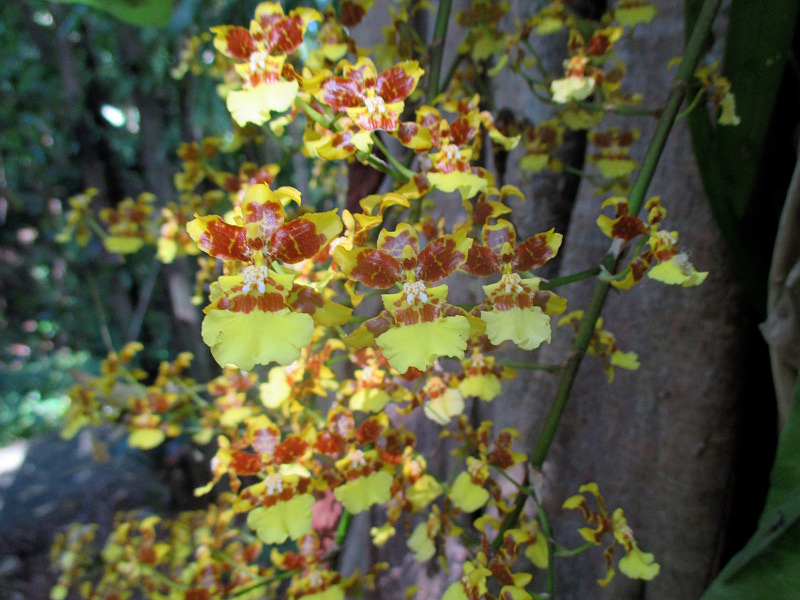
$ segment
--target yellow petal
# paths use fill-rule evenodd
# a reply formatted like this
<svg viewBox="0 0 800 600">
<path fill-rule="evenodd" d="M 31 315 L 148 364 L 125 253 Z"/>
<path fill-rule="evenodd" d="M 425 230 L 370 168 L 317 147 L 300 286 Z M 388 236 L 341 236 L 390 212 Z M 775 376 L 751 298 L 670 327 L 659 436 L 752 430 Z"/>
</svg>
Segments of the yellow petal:
<svg viewBox="0 0 800 600">
<path fill-rule="evenodd" d="M 450 173 L 431 173 L 427 174 L 427 179 L 433 187 L 444 192 L 452 192 L 458 190 L 461 194 L 462 198 L 471 198 L 488 187 L 488 181 L 479 175 L 472 173 L 466 173 L 458 171 L 454 171 Z"/>
<path fill-rule="evenodd" d="M 358 390 L 350 399 L 349 407 L 353 410 L 376 413 L 382 411 L 390 399 L 389 394 L 383 390 L 378 388 L 366 388 Z"/>
<path fill-rule="evenodd" d="M 261 84 L 252 89 L 229 92 L 227 99 L 227 106 L 233 118 L 239 126 L 244 127 L 248 122 L 259 126 L 269 120 L 271 112 L 282 112 L 290 108 L 294 103 L 299 86 L 297 81 L 280 81 L 267 84 Z"/>
<path fill-rule="evenodd" d="M 286 373 L 283 367 L 273 367 L 269 372 L 267 383 L 262 383 L 259 387 L 261 401 L 267 408 L 276 409 L 283 405 L 284 402 L 289 399 L 291 392 L 291 388 L 288 383 Z"/>
<path fill-rule="evenodd" d="M 553 101 L 560 104 L 564 104 L 570 100 L 584 100 L 593 92 L 595 85 L 595 81 L 592 77 L 578 76 L 571 76 L 551 82 L 551 91 Z"/>
<path fill-rule="evenodd" d="M 424 371 L 438 358 L 444 356 L 463 358 L 470 332 L 469 321 L 461 315 L 441 318 L 434 321 L 394 327 L 377 337 L 376 341 L 390 365 L 400 373 L 405 373 L 411 366 Z"/>
<path fill-rule="evenodd" d="M 422 522 L 417 525 L 413 531 L 407 542 L 408 547 L 414 552 L 414 559 L 418 562 L 425 562 L 432 558 L 435 553 L 435 545 L 432 539 L 428 536 L 427 529 L 427 522 Z"/>
<path fill-rule="evenodd" d="M 122 254 L 128 254 L 136 252 L 143 246 L 144 242 L 141 238 L 133 236 L 108 236 L 103 241 L 104 246 L 108 252 Z"/>
<path fill-rule="evenodd" d="M 453 417 L 461 414 L 465 407 L 462 395 L 457 389 L 449 388 L 436 398 L 432 399 L 425 403 L 423 409 L 426 416 L 431 420 L 441 425 L 446 425 Z"/>
<path fill-rule="evenodd" d="M 625 557 L 620 559 L 618 566 L 621 572 L 630 578 L 637 579 L 651 580 L 658 575 L 660 569 L 660 565 L 654 562 L 654 556 L 650 553 L 643 552 L 635 545 Z"/>
<path fill-rule="evenodd" d="M 503 600 L 532 600 L 533 597 L 521 587 L 508 585 L 501 589 L 499 597 Z"/>
<path fill-rule="evenodd" d="M 384 545 L 395 535 L 396 531 L 390 522 L 388 522 L 379 527 L 371 527 L 370 533 L 374 545 L 380 547 Z"/>
<path fill-rule="evenodd" d="M 499 379 L 493 374 L 466 376 L 459 385 L 459 389 L 464 396 L 474 396 L 486 401 L 491 401 L 500 394 L 502 387 Z"/>
<path fill-rule="evenodd" d="M 525 556 L 538 568 L 543 569 L 548 567 L 548 551 L 546 539 L 543 535 L 538 535 L 534 543 L 527 546 L 525 550 Z"/>
<path fill-rule="evenodd" d="M 434 477 L 428 474 L 423 474 L 406 492 L 406 497 L 412 504 L 415 510 L 420 510 L 436 498 L 442 493 L 443 489 L 441 485 Z"/>
<path fill-rule="evenodd" d="M 689 263 L 686 254 L 681 253 L 676 255 L 671 258 L 656 265 L 650 269 L 647 274 L 649 278 L 668 284 L 690 287 L 699 285 L 707 278 L 708 272 L 697 272 L 691 263 Z"/>
<path fill-rule="evenodd" d="M 220 424 L 224 427 L 233 427 L 244 421 L 248 417 L 252 415 L 253 409 L 247 406 L 241 406 L 239 407 L 234 407 L 226 409 L 222 414 L 220 418 Z"/>
<path fill-rule="evenodd" d="M 160 429 L 147 428 L 149 429 L 138 429 L 130 433 L 128 439 L 128 443 L 130 446 L 146 450 L 154 448 L 161 444 L 165 438 L 164 432 Z"/>
<path fill-rule="evenodd" d="M 383 504 L 391 498 L 391 485 L 393 481 L 393 475 L 387 471 L 381 470 L 364 477 L 359 477 L 338 487 L 334 491 L 334 495 L 338 501 L 342 503 L 345 509 L 352 514 L 356 514 L 365 510 L 375 504 Z"/>
<path fill-rule="evenodd" d="M 501 311 L 496 309 L 481 312 L 481 319 L 485 321 L 487 326 L 486 333 L 492 344 L 498 345 L 505 341 L 511 341 L 524 350 L 533 350 L 545 341 L 549 343 L 551 339 L 551 332 L 550 317 L 543 312 L 539 307 L 535 306 L 524 309 L 516 307 Z"/>
<path fill-rule="evenodd" d="M 485 488 L 474 483 L 469 473 L 464 471 L 457 477 L 449 494 L 449 496 L 455 506 L 467 513 L 471 513 L 485 505 L 489 498 L 489 493 Z"/>
<path fill-rule="evenodd" d="M 202 327 L 202 337 L 206 344 L 210 346 L 212 354 L 220 365 L 232 364 L 241 369 L 250 370 L 257 364 L 265 365 L 275 361 L 282 365 L 288 365 L 299 357 L 301 349 L 309 343 L 314 331 L 314 323 L 312 317 L 303 313 L 294 313 L 285 308 L 275 312 L 264 312 L 256 309 L 246 313 L 223 310 L 211 310 L 204 320 Z"/>
<path fill-rule="evenodd" d="M 312 507 L 314 503 L 314 498 L 312 494 L 303 494 L 268 507 L 259 506 L 250 511 L 247 517 L 247 523 L 256 533 L 260 540 L 267 544 L 281 544 L 289 538 L 295 540 L 310 532 L 312 524 Z"/>
</svg>

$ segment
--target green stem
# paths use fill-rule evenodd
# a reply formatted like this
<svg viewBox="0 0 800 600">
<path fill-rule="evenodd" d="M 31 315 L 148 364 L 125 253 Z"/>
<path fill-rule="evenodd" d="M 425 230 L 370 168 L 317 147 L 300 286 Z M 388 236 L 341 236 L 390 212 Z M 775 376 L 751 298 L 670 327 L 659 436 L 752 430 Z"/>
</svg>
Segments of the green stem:
<svg viewBox="0 0 800 600">
<path fill-rule="evenodd" d="M 689 78 L 693 74 L 700 57 L 703 41 L 709 32 L 722 0 L 706 0 L 687 45 L 685 55 L 666 105 L 633 188 L 630 205 L 632 214 L 638 214 L 669 132 L 673 124 L 688 87 Z M 592 300 L 573 342 L 573 353 L 564 368 L 554 402 L 534 451 L 529 459 L 534 468 L 541 469 L 556 432 L 575 378 L 592 336 L 597 321 L 611 285 L 605 281 L 598 281 Z M 504 533 L 516 524 L 528 497 L 527 493 L 519 492 L 512 510 L 506 515 L 492 544 L 494 551 L 500 547 Z M 549 532 L 549 524 L 542 523 L 543 532 L 547 526 L 549 560 L 551 564 L 554 554 Z M 614 256 L 608 255 L 601 265 L 613 273 L 614 267 Z M 552 566 L 548 572 L 548 592 L 551 598 L 554 584 Z"/>
<path fill-rule="evenodd" d="M 430 53 L 430 67 L 428 75 L 427 99 L 427 103 L 432 105 L 435 98 L 439 95 L 440 89 L 440 73 L 444 48 L 450 16 L 452 0 L 440 0 L 434 30 Z"/>
<path fill-rule="evenodd" d="M 349 529 L 350 525 L 352 521 L 352 514 L 345 510 L 344 509 L 339 522 L 335 542 L 339 547 L 345 542 Z"/>
<path fill-rule="evenodd" d="M 555 578 L 555 555 L 554 542 L 552 538 L 552 532 L 549 521 L 543 506 L 539 503 L 538 510 L 539 520 L 542 534 L 544 535 L 547 541 L 548 555 L 547 584 L 546 590 L 549 598 L 554 598 Z"/>
<path fill-rule="evenodd" d="M 556 373 L 564 369 L 564 365 L 549 365 L 543 364 L 508 361 L 497 361 L 497 364 L 517 369 L 521 369 L 541 371 Z"/>
<path fill-rule="evenodd" d="M 404 177 L 406 181 L 410 179 L 414 176 L 414 172 L 396 159 L 390 151 L 377 133 L 373 132 L 372 137 L 373 141 L 384 154 L 388 160 L 400 174 Z"/>
<path fill-rule="evenodd" d="M 671 129 L 686 95 L 705 46 L 706 39 L 710 31 L 722 0 L 706 0 L 698 17 L 691 35 L 686 45 L 685 51 L 656 131 L 643 161 L 642 167 L 634 184 L 629 201 L 630 213 L 635 215 L 639 212 L 654 172 Z"/>
<path fill-rule="evenodd" d="M 601 273 L 600 267 L 593 267 L 583 271 L 577 272 L 572 274 L 554 278 L 546 281 L 541 281 L 539 286 L 541 290 L 552 290 L 558 287 L 595 277 Z"/>
<path fill-rule="evenodd" d="M 459 53 L 453 61 L 440 84 L 442 89 L 447 89 L 459 66 L 462 61 L 468 55 Z"/>
<path fill-rule="evenodd" d="M 550 446 L 557 430 L 577 373 L 595 329 L 595 323 L 599 316 L 610 288 L 610 284 L 606 282 L 600 282 L 596 285 L 594 295 L 582 321 L 573 343 L 573 351 L 564 368 L 554 402 L 530 459 L 531 464 L 538 469 L 542 467 Z"/>
<path fill-rule="evenodd" d="M 283 571 L 273 577 L 261 579 L 248 586 L 239 589 L 224 598 L 236 598 L 245 595 L 254 590 L 274 582 L 286 579 L 299 572 L 295 570 L 293 571 Z"/>
<path fill-rule="evenodd" d="M 637 216 L 642 206 L 648 189 L 670 132 L 686 95 L 688 87 L 704 48 L 704 44 L 722 0 L 706 0 L 685 49 L 684 57 L 673 82 L 668 98 L 632 189 L 629 201 L 630 213 Z M 598 281 L 592 299 L 573 343 L 573 352 L 568 361 L 560 381 L 553 404 L 530 460 L 531 464 L 537 469 L 542 467 L 557 430 L 576 376 L 587 349 L 610 288 L 608 281 Z M 603 263 L 611 274 L 615 272 L 615 256 L 607 256 Z"/>
<path fill-rule="evenodd" d="M 582 545 L 576 548 L 572 549 L 565 548 L 558 546 L 554 548 L 554 552 L 555 556 L 561 556 L 565 557 L 574 556 L 582 553 L 589 549 L 593 548 L 597 545 L 591 542 L 587 542 Z"/>
<path fill-rule="evenodd" d="M 492 549 L 496 552 L 502 544 L 505 532 L 516 524 L 527 500 L 531 494 L 521 491 L 517 495 L 514 505 L 511 511 L 507 514 L 503 520 L 496 536 L 492 543 Z M 527 485 L 527 476 L 523 482 Z"/>
<path fill-rule="evenodd" d="M 686 109 L 682 111 L 677 115 L 676 120 L 680 120 L 686 116 L 697 106 L 704 95 L 706 91 L 701 88 L 695 95 L 693 99 Z"/>
</svg>

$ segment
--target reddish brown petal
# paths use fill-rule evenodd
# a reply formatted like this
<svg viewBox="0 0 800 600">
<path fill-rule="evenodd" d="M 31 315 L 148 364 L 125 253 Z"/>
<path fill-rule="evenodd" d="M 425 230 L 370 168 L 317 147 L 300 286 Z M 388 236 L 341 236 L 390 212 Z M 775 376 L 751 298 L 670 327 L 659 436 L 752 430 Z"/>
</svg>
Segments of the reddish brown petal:
<svg viewBox="0 0 800 600">
<path fill-rule="evenodd" d="M 273 234 L 284 222 L 284 209 L 280 202 L 274 201 L 261 202 L 255 201 L 253 202 L 245 202 L 242 208 L 245 223 L 260 223 L 260 230 L 263 232 L 265 240 L 269 239 Z"/>
<path fill-rule="evenodd" d="M 341 14 L 339 21 L 343 26 L 352 27 L 360 23 L 366 13 L 365 9 L 356 3 L 345 0 L 341 5 Z"/>
<path fill-rule="evenodd" d="M 303 217 L 299 217 L 278 228 L 272 237 L 271 247 L 275 257 L 289 264 L 293 264 L 312 257 L 328 242 L 325 236 L 318 233 L 315 224 L 311 221 Z"/>
<path fill-rule="evenodd" d="M 284 298 L 280 293 L 273 292 L 258 295 L 242 294 L 220 298 L 213 306 L 221 310 L 227 310 L 246 314 L 254 310 L 259 310 L 265 312 L 276 312 L 285 308 L 286 306 Z"/>
<path fill-rule="evenodd" d="M 461 268 L 468 273 L 475 276 L 487 276 L 501 271 L 501 266 L 497 257 L 489 248 L 477 244 L 473 244 L 468 253 L 467 259 L 465 263 Z"/>
<path fill-rule="evenodd" d="M 415 254 L 419 254 L 419 240 L 416 232 L 412 227 L 402 224 L 393 232 L 381 231 L 378 241 L 378 247 L 384 252 L 398 260 L 401 260 L 403 249 L 407 246 L 411 246 Z"/>
<path fill-rule="evenodd" d="M 373 288 L 384 289 L 391 287 L 402 279 L 402 269 L 400 263 L 390 255 L 377 249 L 361 248 L 355 256 L 355 265 L 348 274 L 349 278 Z"/>
<path fill-rule="evenodd" d="M 463 264 L 467 257 L 464 252 L 459 250 L 455 239 L 450 236 L 444 236 L 431 241 L 421 252 L 418 260 L 417 279 L 427 282 L 434 282 L 450 275 Z"/>
<path fill-rule="evenodd" d="M 556 255 L 557 249 L 552 245 L 548 245 L 548 233 L 540 233 L 526 240 L 518 245 L 515 251 L 513 265 L 515 270 L 521 271 L 534 269 L 540 267 Z"/>
<path fill-rule="evenodd" d="M 262 463 L 261 458 L 257 455 L 239 451 L 233 454 L 231 462 L 231 468 L 237 473 L 235 474 L 243 476 L 250 475 L 254 475 L 260 472 L 262 468 Z"/>
<path fill-rule="evenodd" d="M 503 246 L 507 241 L 513 247 L 516 241 L 516 233 L 511 223 L 503 219 L 499 219 L 495 225 L 485 225 L 482 231 L 482 237 L 484 245 L 491 249 L 499 257 Z"/>
<path fill-rule="evenodd" d="M 236 26 L 232 26 L 225 35 L 225 41 L 228 54 L 234 58 L 245 61 L 249 60 L 251 54 L 258 49 L 247 28 Z"/>
<path fill-rule="evenodd" d="M 225 222 L 220 219 L 209 220 L 204 231 L 197 242 L 200 248 L 212 256 L 226 260 L 236 260 L 244 262 L 249 261 L 252 253 L 246 242 L 245 229 Z"/>
<path fill-rule="evenodd" d="M 378 418 L 374 417 L 373 418 L 367 419 L 358 429 L 355 434 L 357 441 L 362 444 L 374 443 L 379 438 L 385 428 L 380 422 Z"/>
<path fill-rule="evenodd" d="M 324 296 L 309 286 L 294 284 L 291 295 L 293 299 L 290 303 L 290 308 L 295 311 L 303 312 L 312 315 L 321 307 L 324 305 Z"/>
<path fill-rule="evenodd" d="M 362 89 L 360 84 L 354 81 L 340 77 L 332 77 L 324 82 L 322 86 L 323 96 L 323 101 L 328 105 L 337 110 L 343 110 L 347 108 L 354 108 L 362 105 Z"/>
<path fill-rule="evenodd" d="M 303 19 L 299 16 L 285 17 L 281 16 L 268 25 L 264 22 L 271 18 L 279 15 L 262 15 L 262 28 L 264 28 L 267 36 L 266 45 L 269 52 L 273 54 L 288 54 L 292 52 L 302 43 L 305 26 Z"/>
<path fill-rule="evenodd" d="M 644 223 L 637 216 L 628 214 L 615 220 L 611 229 L 611 233 L 614 238 L 619 238 L 625 241 L 630 241 L 638 236 L 646 233 L 647 229 Z"/>
<path fill-rule="evenodd" d="M 314 445 L 314 449 L 321 454 L 335 457 L 341 454 L 345 448 L 345 443 L 342 437 L 335 433 L 327 431 L 322 431 L 318 436 Z"/>
<path fill-rule="evenodd" d="M 476 128 L 470 125 L 469 121 L 464 118 L 460 118 L 450 125 L 450 135 L 452 143 L 460 147 L 468 145 L 474 138 L 477 132 Z"/>
<path fill-rule="evenodd" d="M 289 437 L 277 447 L 274 456 L 274 461 L 279 464 L 284 464 L 294 462 L 303 455 L 309 446 L 308 442 L 295 435 Z"/>
<path fill-rule="evenodd" d="M 410 76 L 401 66 L 395 66 L 380 74 L 377 80 L 377 92 L 387 104 L 401 101 L 408 97 L 414 89 L 416 85 L 415 77 Z"/>
</svg>

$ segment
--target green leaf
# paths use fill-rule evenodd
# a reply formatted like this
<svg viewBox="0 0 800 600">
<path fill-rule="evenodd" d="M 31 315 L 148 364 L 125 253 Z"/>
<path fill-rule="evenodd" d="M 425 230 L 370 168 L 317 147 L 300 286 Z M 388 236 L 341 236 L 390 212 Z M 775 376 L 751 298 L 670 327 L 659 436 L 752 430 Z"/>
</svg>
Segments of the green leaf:
<svg viewBox="0 0 800 600">
<path fill-rule="evenodd" d="M 712 123 L 711 116 L 701 103 L 689 113 L 688 120 L 695 154 L 702 181 L 714 215 L 731 253 L 738 273 L 759 310 L 765 310 L 767 262 L 762 265 L 760 259 L 768 260 L 755 245 L 752 235 L 742 235 L 749 206 L 755 194 L 766 137 L 787 59 L 791 51 L 792 39 L 800 5 L 800 0 L 734 0 L 732 4 L 723 62 L 723 74 L 730 80 L 741 122 L 738 126 L 723 126 Z M 702 2 L 698 0 L 686 0 L 687 32 Z"/>
<path fill-rule="evenodd" d="M 788 421 L 780 436 L 775 461 L 770 478 L 770 488 L 765 507 L 757 531 L 744 548 L 732 558 L 700 600 L 750 600 L 754 598 L 768 598 L 772 600 L 795 599 L 800 586 L 800 499 L 800 377 L 795 387 L 794 404 Z"/>
<path fill-rule="evenodd" d="M 54 0 L 58 2 L 77 4 L 83 4 L 104 11 L 121 20 L 138 26 L 154 26 L 158 27 L 165 26 L 170 20 L 172 13 L 173 0 Z"/>
</svg>

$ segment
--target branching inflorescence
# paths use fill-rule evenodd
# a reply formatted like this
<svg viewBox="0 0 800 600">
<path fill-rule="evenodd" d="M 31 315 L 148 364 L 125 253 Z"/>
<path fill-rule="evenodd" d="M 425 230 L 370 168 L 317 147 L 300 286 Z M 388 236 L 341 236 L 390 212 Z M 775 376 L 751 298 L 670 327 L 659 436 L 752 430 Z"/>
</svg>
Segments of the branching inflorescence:
<svg viewBox="0 0 800 600">
<path fill-rule="evenodd" d="M 660 570 L 652 555 L 640 550 L 620 508 L 610 513 L 595 483 L 585 485 L 563 507 L 582 510 L 589 527 L 579 530 L 587 544 L 570 550 L 555 541 L 534 481 L 547 453 L 583 354 L 598 356 L 611 383 L 615 368 L 638 369 L 636 353 L 621 351 L 598 317 L 609 287 L 628 289 L 646 277 L 668 284 L 695 286 L 704 280 L 680 249 L 677 233 L 664 228 L 666 211 L 657 197 L 645 202 L 646 217 L 638 216 L 659 150 L 649 153 L 641 173 L 629 152 L 639 132 L 603 126 L 606 113 L 660 115 L 659 137 L 667 133 L 684 97 L 671 96 L 663 111 L 642 110 L 639 95 L 624 90 L 625 65 L 614 52 L 626 32 L 655 18 L 655 9 L 645 1 L 619 0 L 598 22 L 579 18 L 566 3 L 554 0 L 526 21 L 504 31 L 508 4 L 476 0 L 457 18 L 465 35 L 450 69 L 441 68 L 451 2 L 440 2 L 430 52 L 411 25 L 409 10 L 426 10 L 426 3 L 396 2 L 383 44 L 371 55 L 348 35 L 371 7 L 373 0 L 342 0 L 339 12 L 299 8 L 286 13 L 276 1 L 259 3 L 249 27 L 224 24 L 211 30 L 218 55 L 210 73 L 219 79 L 235 127 L 229 139 L 211 137 L 181 146 L 182 170 L 174 179 L 180 197 L 157 212 L 148 193 L 93 216 L 93 189 L 73 198 L 63 237 L 84 245 L 96 233 L 109 252 L 129 253 L 154 244 L 163 263 L 185 255 L 198 256 L 197 303 L 208 295 L 201 335 L 223 372 L 204 384 L 188 377 L 189 353 L 162 365 L 154 380 L 135 368 L 139 343 L 110 354 L 99 376 L 74 388 L 64 433 L 107 420 L 125 423 L 131 445 L 148 449 L 184 432 L 200 444 L 216 443 L 211 482 L 196 491 L 199 496 L 225 485 L 208 508 L 170 521 L 121 515 L 102 551 L 99 573 L 89 555 L 95 529 L 78 525 L 58 540 L 53 555 L 63 575 L 52 596 L 62 599 L 73 584 L 88 598 L 123 598 L 138 587 L 154 598 L 296 598 L 336 600 L 374 586 L 383 565 L 344 577 L 335 567 L 352 515 L 380 505 L 385 518 L 372 531 L 373 543 L 381 546 L 403 529 L 416 561 L 433 560 L 448 537 L 461 539 L 470 554 L 460 578 L 446 589 L 443 599 L 553 597 L 553 561 L 606 543 L 604 586 L 615 573 L 613 558 L 617 542 L 624 553 L 617 566 L 625 576 L 651 580 Z M 567 130 L 589 129 L 591 177 L 604 197 L 596 224 L 613 243 L 594 268 L 548 282 L 535 274 L 562 247 L 562 234 L 552 230 L 521 239 L 511 222 L 513 198 L 524 197 L 518 187 L 498 184 L 481 161 L 483 145 L 507 152 L 522 143 L 521 169 L 530 172 L 563 170 L 558 154 Z M 464 400 L 491 402 L 500 397 L 504 381 L 517 375 L 494 354 L 505 343 L 530 351 L 551 340 L 552 317 L 565 313 L 568 304 L 553 289 L 590 277 L 599 281 L 592 306 L 565 314 L 558 324 L 575 326 L 574 354 L 560 365 L 514 364 L 554 372 L 562 381 L 541 439 L 515 445 L 516 430 L 469 425 Z M 316 191 L 335 199 L 336 176 L 326 177 L 337 161 L 358 161 L 390 176 L 393 190 L 364 197 L 356 206 L 305 206 L 297 188 L 275 186 L 279 165 L 243 163 L 236 174 L 222 170 L 216 160 L 267 134 L 285 153 L 300 150 L 314 165 Z M 503 68 L 517 73 L 554 114 L 548 121 L 499 126 L 479 96 L 480 78 L 496 76 Z M 449 477 L 432 473 L 400 416 L 419 408 L 453 443 L 459 466 Z M 696 72 L 723 124 L 736 122 L 733 96 L 713 65 Z M 547 73 L 534 49 L 533 37 L 569 32 L 563 73 Z M 459 306 L 449 301 L 449 284 L 474 277 L 488 278 L 477 306 Z M 690 41 L 674 89 L 684 88 L 698 65 L 701 44 Z M 434 202 L 461 202 L 463 218 L 454 224 L 433 220 Z M 719 2 L 708 2 L 692 40 L 709 28 Z M 547 571 L 546 595 L 533 592 L 534 570 Z M 200 37 L 186 44 L 198 54 L 204 42 Z M 468 529 L 463 514 L 482 513 Z M 529 497 L 536 508 L 531 515 L 522 510 Z M 380 295 L 380 305 L 363 300 Z"/>
</svg>

